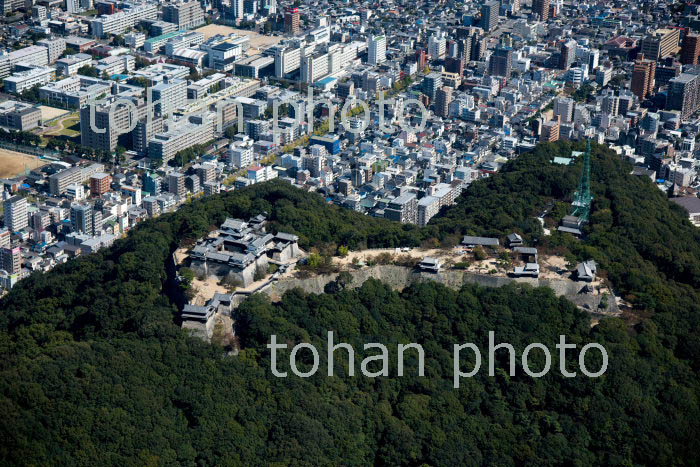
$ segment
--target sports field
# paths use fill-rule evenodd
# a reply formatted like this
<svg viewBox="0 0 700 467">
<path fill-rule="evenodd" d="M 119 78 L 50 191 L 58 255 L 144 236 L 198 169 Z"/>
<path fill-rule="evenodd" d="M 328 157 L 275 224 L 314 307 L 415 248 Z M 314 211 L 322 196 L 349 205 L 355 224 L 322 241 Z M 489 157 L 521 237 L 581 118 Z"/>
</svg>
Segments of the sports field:
<svg viewBox="0 0 700 467">
<path fill-rule="evenodd" d="M 239 29 L 223 25 L 211 24 L 199 28 L 194 31 L 204 33 L 205 40 L 218 34 L 227 35 L 234 33 L 241 36 L 248 36 L 250 39 L 250 45 L 252 49 L 265 49 L 276 44 L 282 40 L 282 36 L 271 36 L 263 35 L 257 32 L 249 30 Z"/>
<path fill-rule="evenodd" d="M 36 156 L 31 155 L 0 148 L 0 178 L 11 178 L 24 173 L 26 169 L 31 170 L 46 165 L 46 162 Z"/>
</svg>

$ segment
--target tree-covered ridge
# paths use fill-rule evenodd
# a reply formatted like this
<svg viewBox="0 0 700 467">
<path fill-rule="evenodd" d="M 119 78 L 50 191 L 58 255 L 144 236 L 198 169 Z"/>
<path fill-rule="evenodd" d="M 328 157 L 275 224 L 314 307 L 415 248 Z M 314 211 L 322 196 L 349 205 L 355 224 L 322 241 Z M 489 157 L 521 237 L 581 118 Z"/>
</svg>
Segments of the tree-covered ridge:
<svg viewBox="0 0 700 467">
<path fill-rule="evenodd" d="M 592 172 L 595 201 L 585 241 L 565 235 L 544 236 L 535 216 L 552 203 L 554 221 L 568 210 L 565 202 L 575 189 L 581 167 L 551 165 L 553 156 L 568 156 L 574 144 L 543 145 L 507 164 L 498 175 L 473 183 L 458 202 L 422 229 L 377 219 L 327 204 L 322 197 L 276 181 L 194 201 L 172 213 L 144 222 L 108 250 L 71 261 L 45 274 L 32 274 L 0 302 L 0 431 L 4 441 L 0 453 L 3 463 L 110 464 L 256 464 L 270 460 L 286 464 L 524 464 L 692 464 L 697 461 L 700 334 L 698 278 L 700 251 L 698 232 L 649 180 L 629 175 L 631 168 L 604 147 L 595 146 Z M 524 233 L 532 244 L 585 259 L 594 258 L 600 263 L 617 291 L 636 306 L 640 321 L 631 328 L 621 320 L 606 320 L 591 330 L 586 316 L 548 292 L 515 289 L 450 291 L 436 285 L 416 285 L 400 295 L 373 281 L 359 290 L 316 296 L 291 293 L 275 306 L 258 297 L 242 305 L 239 335 L 246 348 L 238 358 L 223 358 L 216 348 L 186 337 L 172 321 L 177 310 L 168 296 L 168 259 L 175 247 L 195 240 L 229 216 L 247 218 L 266 211 L 274 228 L 298 234 L 303 247 L 389 247 L 418 244 L 431 238 L 449 245 L 463 234 L 504 235 L 514 230 Z M 451 389 L 451 367 L 445 360 L 452 344 L 473 341 L 483 345 L 487 329 L 515 344 L 537 341 L 553 345 L 552 335 L 561 332 L 574 341 L 601 341 L 611 351 L 610 368 L 602 379 L 475 377 L 458 390 Z M 318 343 L 329 328 L 360 350 L 362 341 L 422 342 L 430 359 L 426 378 L 272 378 L 264 345 L 272 331 L 294 342 L 304 338 Z"/>
<path fill-rule="evenodd" d="M 630 335 L 620 320 L 607 320 L 591 330 L 588 316 L 548 290 L 513 286 L 498 290 L 470 286 L 455 292 L 435 283 L 418 284 L 399 293 L 372 279 L 358 289 L 313 296 L 294 290 L 275 305 L 260 295 L 244 303 L 238 311 L 246 347 L 237 358 L 225 358 L 212 347 L 178 334 L 169 337 L 93 339 L 77 343 L 61 333 L 5 336 L 2 347 L 11 360 L 3 361 L 0 388 L 3 395 L 0 456 L 8 463 L 131 465 L 255 465 L 278 462 L 283 465 L 420 465 L 658 464 L 667 465 L 692 461 L 697 450 L 697 378 L 661 344 L 656 335 L 647 331 L 643 339 Z M 475 342 L 486 356 L 488 330 L 496 330 L 497 340 L 513 343 L 518 357 L 529 342 L 541 342 L 552 349 L 552 368 L 559 368 L 554 346 L 560 333 L 579 346 L 594 340 L 603 344 L 610 354 L 610 367 L 603 378 L 563 378 L 556 370 L 537 380 L 524 375 L 519 360 L 515 377 L 508 376 L 508 355 L 500 352 L 495 377 L 489 377 L 486 369 L 453 390 L 451 353 L 453 343 Z M 326 367 L 325 340 L 329 329 L 361 355 L 364 342 L 382 342 L 391 349 L 395 343 L 419 342 L 426 351 L 426 377 L 418 377 L 414 360 L 408 360 L 403 377 L 396 377 L 395 352 L 391 353 L 390 378 L 361 376 L 347 377 L 347 356 L 341 349 L 335 356 L 336 378 L 319 373 L 309 379 L 272 377 L 266 344 L 272 332 L 289 343 L 312 342 L 320 349 L 322 371 Z M 529 363 L 538 369 L 544 364 L 540 354 L 533 352 Z M 569 350 L 568 368 L 574 369 L 578 354 Z M 599 365 L 593 352 L 586 357 L 589 366 Z M 284 357 L 278 366 L 289 369 Z"/>
</svg>

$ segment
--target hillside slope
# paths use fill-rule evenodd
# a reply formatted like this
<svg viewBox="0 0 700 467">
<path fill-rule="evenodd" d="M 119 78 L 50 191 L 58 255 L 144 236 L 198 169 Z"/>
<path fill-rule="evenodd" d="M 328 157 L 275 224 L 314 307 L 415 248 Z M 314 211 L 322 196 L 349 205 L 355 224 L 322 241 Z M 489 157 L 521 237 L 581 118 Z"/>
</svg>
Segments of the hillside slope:
<svg viewBox="0 0 700 467">
<path fill-rule="evenodd" d="M 571 145 L 545 145 L 507 165 L 501 174 L 473 184 L 456 206 L 446 210 L 425 229 L 378 220 L 326 204 L 321 197 L 275 182 L 195 201 L 174 213 L 143 223 L 107 251 L 76 259 L 46 274 L 35 274 L 20 283 L 0 304 L 0 433 L 3 439 L 0 454 L 3 463 L 156 465 L 177 464 L 257 465 L 264 461 L 286 464 L 504 464 L 694 464 L 699 451 L 700 257 L 699 234 L 649 181 L 627 175 L 631 169 L 603 148 L 596 147 L 593 168 L 595 205 L 586 241 L 556 234 L 546 238 L 532 217 L 552 201 L 567 198 L 575 187 L 580 168 L 550 165 L 553 155 L 568 155 Z M 168 255 L 179 245 L 194 241 L 228 216 L 245 218 L 266 211 L 275 227 L 300 234 L 303 246 L 333 251 L 336 245 L 359 247 L 415 245 L 432 238 L 448 244 L 464 233 L 503 235 L 517 229 L 541 247 L 600 261 L 618 291 L 635 304 L 642 320 L 632 328 L 619 319 L 608 319 L 591 329 L 588 316 L 545 289 L 467 287 L 457 293 L 435 284 L 420 284 L 398 293 L 373 280 L 355 290 L 317 296 L 291 292 L 277 305 L 255 296 L 240 307 L 239 330 L 244 349 L 237 358 L 223 358 L 220 349 L 185 336 L 173 323 L 175 308 L 166 293 Z M 389 378 L 346 377 L 276 378 L 271 375 L 266 343 L 273 332 L 290 342 L 312 341 L 321 349 L 328 329 L 360 351 L 364 342 L 420 342 L 426 350 L 426 377 L 397 377 L 393 360 Z M 599 341 L 610 351 L 610 368 L 601 379 L 565 378 L 553 373 L 539 380 L 524 376 L 519 364 L 515 377 L 507 376 L 508 359 L 500 356 L 495 378 L 481 373 L 452 390 L 451 345 L 475 341 L 483 350 L 489 329 L 521 351 L 528 342 L 543 342 L 552 349 L 560 333 L 576 344 Z M 558 356 L 553 352 L 552 368 L 558 368 Z M 557 205 L 555 217 L 566 207 Z"/>
</svg>

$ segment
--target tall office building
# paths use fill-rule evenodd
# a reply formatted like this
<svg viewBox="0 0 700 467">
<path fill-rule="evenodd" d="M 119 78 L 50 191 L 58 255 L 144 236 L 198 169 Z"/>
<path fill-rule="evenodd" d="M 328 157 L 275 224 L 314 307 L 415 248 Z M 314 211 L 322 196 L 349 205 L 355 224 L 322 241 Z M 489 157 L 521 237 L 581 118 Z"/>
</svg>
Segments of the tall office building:
<svg viewBox="0 0 700 467">
<path fill-rule="evenodd" d="M 453 99 L 453 88 L 446 86 L 438 90 L 436 94 L 435 111 L 436 115 L 444 117 L 449 117 L 449 106 Z"/>
<path fill-rule="evenodd" d="M 692 33 L 689 33 L 684 36 L 681 52 L 681 63 L 685 64 L 694 65 L 700 63 L 699 59 L 700 57 L 700 35 Z"/>
<path fill-rule="evenodd" d="M 655 86 L 655 81 L 656 61 L 646 59 L 642 53 L 635 62 L 631 83 L 631 91 L 641 99 L 645 99 L 649 94 L 653 93 Z"/>
<path fill-rule="evenodd" d="M 285 33 L 293 35 L 297 35 L 301 32 L 300 21 L 300 14 L 298 8 L 288 8 L 285 12 L 284 19 L 284 23 Z"/>
<path fill-rule="evenodd" d="M 481 8 L 481 26 L 484 31 L 488 32 L 494 29 L 498 24 L 498 19 L 500 6 L 500 2 L 495 0 L 491 0 L 484 3 Z"/>
<path fill-rule="evenodd" d="M 16 195 L 4 201 L 3 205 L 4 209 L 4 219 L 5 227 L 12 232 L 16 232 L 28 226 L 28 211 L 27 200 L 20 196 Z"/>
<path fill-rule="evenodd" d="M 533 0 L 532 11 L 534 14 L 538 15 L 541 21 L 547 21 L 550 16 L 550 0 Z"/>
<path fill-rule="evenodd" d="M 368 63 L 374 66 L 378 65 L 382 63 L 386 60 L 386 35 L 381 35 L 369 38 L 368 49 Z"/>
<path fill-rule="evenodd" d="M 498 76 L 508 78 L 510 78 L 512 67 L 512 57 L 513 53 L 511 47 L 498 47 L 491 56 L 489 59 L 488 75 L 493 76 Z"/>
</svg>

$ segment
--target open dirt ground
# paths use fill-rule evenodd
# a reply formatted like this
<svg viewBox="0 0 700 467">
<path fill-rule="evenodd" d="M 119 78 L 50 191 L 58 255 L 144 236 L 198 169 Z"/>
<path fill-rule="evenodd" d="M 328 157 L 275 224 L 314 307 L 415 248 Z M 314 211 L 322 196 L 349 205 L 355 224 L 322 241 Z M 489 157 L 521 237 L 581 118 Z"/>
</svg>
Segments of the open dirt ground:
<svg viewBox="0 0 700 467">
<path fill-rule="evenodd" d="M 201 27 L 194 31 L 204 33 L 205 40 L 218 34 L 227 35 L 234 33 L 238 35 L 249 37 L 251 49 L 265 49 L 276 44 L 282 40 L 282 36 L 266 36 L 254 31 L 233 28 L 233 27 L 222 25 L 213 24 Z"/>
<path fill-rule="evenodd" d="M 39 108 L 41 112 L 42 116 L 42 122 L 46 122 L 70 113 L 70 111 L 63 109 L 47 106 L 40 106 Z"/>
<path fill-rule="evenodd" d="M 47 164 L 47 162 L 40 159 L 39 157 L 31 155 L 0 148 L 0 178 L 11 178 L 21 174 L 27 169 L 32 170 Z"/>
</svg>

